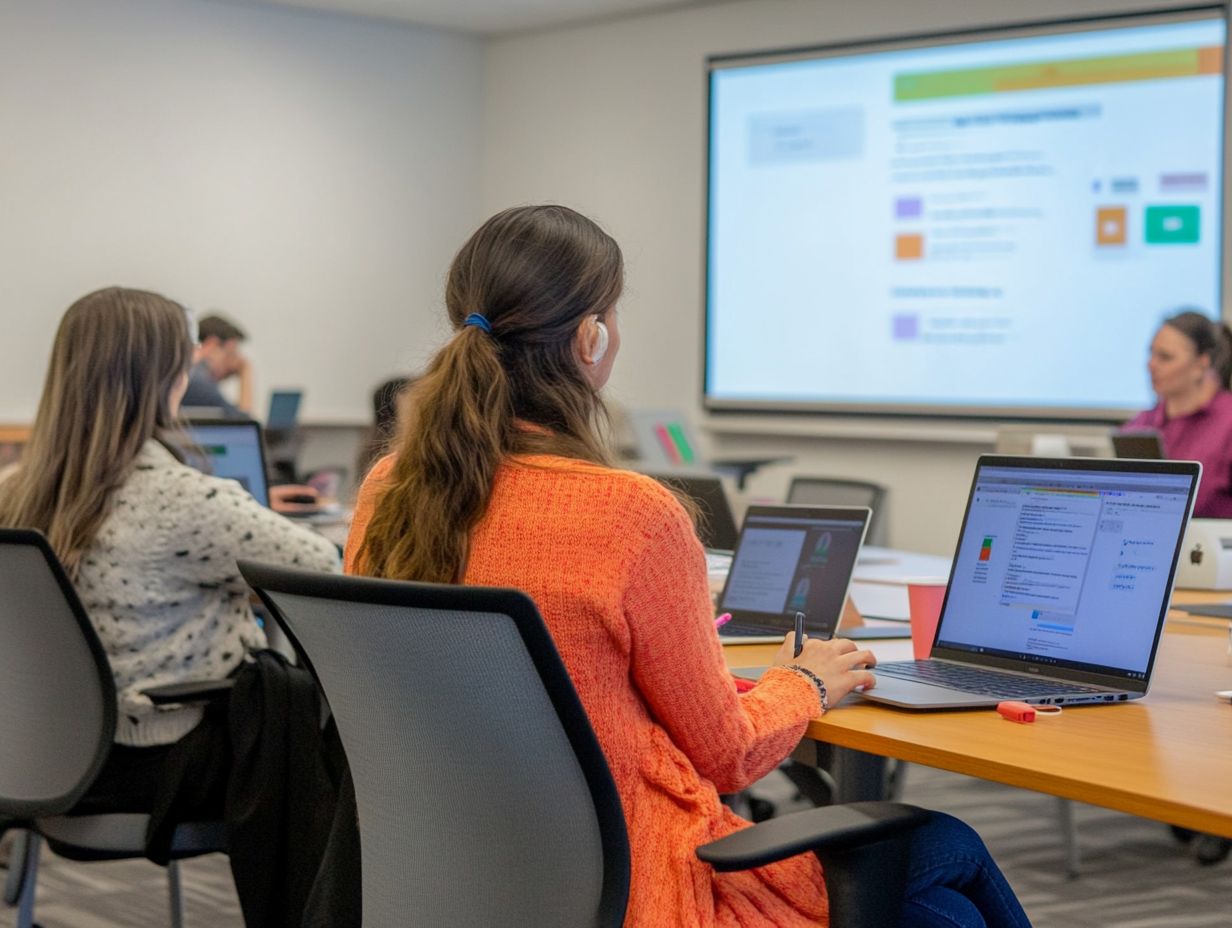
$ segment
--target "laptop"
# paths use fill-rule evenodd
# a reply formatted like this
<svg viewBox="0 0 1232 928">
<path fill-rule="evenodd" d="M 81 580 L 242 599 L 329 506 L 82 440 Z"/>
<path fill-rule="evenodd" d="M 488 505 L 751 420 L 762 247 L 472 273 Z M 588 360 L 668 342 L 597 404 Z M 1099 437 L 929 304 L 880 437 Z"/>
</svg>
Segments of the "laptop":
<svg viewBox="0 0 1232 928">
<path fill-rule="evenodd" d="M 303 390 L 276 390 L 271 393 L 269 407 L 266 419 L 266 429 L 276 431 L 290 431 L 297 427 L 299 411 L 303 396 Z"/>
<path fill-rule="evenodd" d="M 269 492 L 261 428 L 254 420 L 189 420 L 185 427 L 191 444 L 181 449 L 189 465 L 208 474 L 237 481 L 262 505 L 269 506 Z"/>
<path fill-rule="evenodd" d="M 872 511 L 865 507 L 818 507 L 779 505 L 756 505 L 748 507 L 718 607 L 720 613 L 730 613 L 733 618 L 719 629 L 721 637 L 749 642 L 780 643 L 786 633 L 794 630 L 796 612 L 805 614 L 805 632 L 811 637 L 831 638 L 841 618 L 856 562 Z"/>
<path fill-rule="evenodd" d="M 681 493 L 690 498 L 700 510 L 699 536 L 704 547 L 714 550 L 732 551 L 736 544 L 738 530 L 726 492 L 719 478 L 711 475 L 684 473 L 646 473 L 652 478 L 676 492 Z"/>
<path fill-rule="evenodd" d="M 1111 440 L 1115 456 L 1120 459 L 1141 459 L 1156 460 L 1165 458 L 1161 437 L 1158 432 L 1148 431 L 1118 432 L 1112 433 Z"/>
<path fill-rule="evenodd" d="M 993 706 L 1006 699 L 1046 705 L 1121 702 L 1145 696 L 1170 600 L 1177 563 L 1201 471 L 1196 462 L 1063 458 L 1051 459 L 987 456 L 979 458 L 929 660 L 878 664 L 876 687 L 860 695 L 868 700 L 911 709 Z"/>
</svg>

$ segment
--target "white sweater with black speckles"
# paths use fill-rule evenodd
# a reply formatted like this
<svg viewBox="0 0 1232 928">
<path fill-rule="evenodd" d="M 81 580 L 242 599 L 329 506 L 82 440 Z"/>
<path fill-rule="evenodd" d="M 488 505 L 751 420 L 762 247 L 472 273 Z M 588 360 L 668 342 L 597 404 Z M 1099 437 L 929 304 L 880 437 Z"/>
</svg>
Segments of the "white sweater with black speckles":
<svg viewBox="0 0 1232 928">
<path fill-rule="evenodd" d="M 209 476 L 181 463 L 157 441 L 149 441 L 139 453 L 133 473 L 112 499 L 112 509 L 80 564 L 75 585 L 110 660 L 118 695 L 117 743 L 133 746 L 170 744 L 189 732 L 202 717 L 199 707 L 156 709 L 140 691 L 163 684 L 225 677 L 241 663 L 248 651 L 265 647 L 266 639 L 249 606 L 249 591 L 237 569 L 237 559 L 244 558 L 318 570 L 339 570 L 337 548 L 320 535 L 261 506 L 235 481 Z"/>
</svg>

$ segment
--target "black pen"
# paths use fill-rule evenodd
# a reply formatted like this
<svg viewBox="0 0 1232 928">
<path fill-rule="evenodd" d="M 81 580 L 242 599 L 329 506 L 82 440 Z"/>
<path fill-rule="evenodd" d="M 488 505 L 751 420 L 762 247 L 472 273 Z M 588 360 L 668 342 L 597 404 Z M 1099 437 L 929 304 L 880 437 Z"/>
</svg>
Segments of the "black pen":
<svg viewBox="0 0 1232 928">
<path fill-rule="evenodd" d="M 793 657 L 798 657 L 802 652 L 804 633 L 804 623 L 805 617 L 803 612 L 796 611 L 795 615 L 794 638 L 794 650 Z"/>
</svg>

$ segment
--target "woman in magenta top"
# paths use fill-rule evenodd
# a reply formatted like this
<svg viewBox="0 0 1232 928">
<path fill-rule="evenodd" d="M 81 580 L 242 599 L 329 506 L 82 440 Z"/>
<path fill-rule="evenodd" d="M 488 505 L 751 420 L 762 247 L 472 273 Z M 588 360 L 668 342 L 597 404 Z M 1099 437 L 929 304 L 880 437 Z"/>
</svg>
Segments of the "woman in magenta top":
<svg viewBox="0 0 1232 928">
<path fill-rule="evenodd" d="M 1154 430 L 1160 434 L 1164 453 L 1169 459 L 1198 460 L 1204 467 L 1195 503 L 1194 517 L 1232 518 L 1232 394 L 1228 388 L 1232 373 L 1232 330 L 1196 311 L 1184 311 L 1164 321 L 1152 340 L 1148 368 L 1152 387 L 1159 400 L 1156 406 L 1139 414 L 1124 426 L 1123 431 Z"/>
</svg>

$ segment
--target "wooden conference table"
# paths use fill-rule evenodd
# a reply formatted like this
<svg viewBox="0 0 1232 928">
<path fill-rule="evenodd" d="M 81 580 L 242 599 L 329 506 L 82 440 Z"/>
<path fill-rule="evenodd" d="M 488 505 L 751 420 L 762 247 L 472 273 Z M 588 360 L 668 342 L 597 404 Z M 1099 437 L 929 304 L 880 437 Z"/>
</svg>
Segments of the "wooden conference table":
<svg viewBox="0 0 1232 928">
<path fill-rule="evenodd" d="M 809 723 L 806 737 L 872 755 L 895 758 L 1101 806 L 1205 832 L 1232 838 L 1232 704 L 1215 700 L 1214 690 L 1232 689 L 1228 621 L 1198 618 L 1173 610 L 1161 639 L 1151 690 L 1145 698 L 1126 704 L 1066 708 L 1061 715 L 1027 724 L 1010 723 L 991 710 L 913 712 L 867 703 L 850 696 L 839 709 Z M 775 649 L 772 645 L 726 645 L 730 667 L 766 665 Z M 911 658 L 908 641 L 867 641 L 882 660 Z M 1174 604 L 1232 600 L 1232 593 L 1201 593 L 1177 590 Z"/>
</svg>

